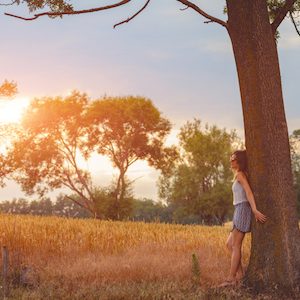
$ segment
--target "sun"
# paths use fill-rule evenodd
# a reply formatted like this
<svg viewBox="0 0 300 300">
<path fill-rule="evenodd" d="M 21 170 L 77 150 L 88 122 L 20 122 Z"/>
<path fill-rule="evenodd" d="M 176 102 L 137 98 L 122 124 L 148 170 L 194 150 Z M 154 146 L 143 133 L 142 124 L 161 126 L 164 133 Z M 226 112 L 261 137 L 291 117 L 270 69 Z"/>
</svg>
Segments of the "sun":
<svg viewBox="0 0 300 300">
<path fill-rule="evenodd" d="M 16 97 L 15 99 L 9 100 L 2 98 L 0 98 L 0 123 L 17 123 L 21 120 L 22 116 L 23 113 L 28 106 L 30 102 L 29 98 L 23 97 Z"/>
</svg>

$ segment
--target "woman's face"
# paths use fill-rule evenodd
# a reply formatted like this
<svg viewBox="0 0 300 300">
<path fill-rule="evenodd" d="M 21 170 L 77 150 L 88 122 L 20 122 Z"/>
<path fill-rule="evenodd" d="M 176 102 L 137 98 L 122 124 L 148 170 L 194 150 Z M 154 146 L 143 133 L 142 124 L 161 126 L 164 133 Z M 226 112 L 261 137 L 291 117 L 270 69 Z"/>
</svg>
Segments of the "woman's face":
<svg viewBox="0 0 300 300">
<path fill-rule="evenodd" d="M 238 170 L 239 166 L 235 155 L 232 155 L 230 158 L 231 169 L 232 168 L 234 170 Z"/>
</svg>

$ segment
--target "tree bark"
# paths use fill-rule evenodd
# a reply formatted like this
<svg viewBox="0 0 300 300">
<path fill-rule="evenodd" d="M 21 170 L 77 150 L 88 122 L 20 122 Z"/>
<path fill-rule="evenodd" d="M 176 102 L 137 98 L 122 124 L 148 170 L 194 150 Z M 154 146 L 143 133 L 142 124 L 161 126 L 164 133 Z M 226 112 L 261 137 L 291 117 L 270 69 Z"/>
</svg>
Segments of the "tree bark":
<svg viewBox="0 0 300 300">
<path fill-rule="evenodd" d="M 125 174 L 127 170 L 121 163 L 119 167 L 119 174 L 115 191 L 115 207 L 114 205 L 115 212 L 115 216 L 116 220 L 120 220 L 121 212 L 121 203 L 123 203 L 126 186 L 125 188 Z"/>
<path fill-rule="evenodd" d="M 250 260 L 244 281 L 248 285 L 259 291 L 276 286 L 284 290 L 299 287 L 300 283 L 300 234 L 297 215 L 296 202 L 296 193 L 293 186 L 289 141 L 283 99 L 277 47 L 270 23 L 267 8 L 266 1 L 256 0 L 227 0 L 228 16 L 228 30 L 232 43 L 237 68 L 242 104 L 246 145 L 249 170 L 249 182 L 255 198 L 258 210 L 267 215 L 268 219 L 264 224 L 256 222 L 252 216 L 252 244 Z"/>
</svg>

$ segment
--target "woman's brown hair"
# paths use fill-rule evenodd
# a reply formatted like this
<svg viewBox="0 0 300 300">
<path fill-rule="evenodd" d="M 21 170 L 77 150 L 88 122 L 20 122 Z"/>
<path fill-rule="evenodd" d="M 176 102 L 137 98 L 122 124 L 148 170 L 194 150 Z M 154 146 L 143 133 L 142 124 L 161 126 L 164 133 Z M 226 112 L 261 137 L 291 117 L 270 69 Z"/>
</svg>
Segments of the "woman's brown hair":
<svg viewBox="0 0 300 300">
<path fill-rule="evenodd" d="M 239 166 L 239 171 L 243 171 L 248 178 L 248 164 L 246 150 L 236 150 L 231 154 L 231 158 L 235 158 Z"/>
</svg>

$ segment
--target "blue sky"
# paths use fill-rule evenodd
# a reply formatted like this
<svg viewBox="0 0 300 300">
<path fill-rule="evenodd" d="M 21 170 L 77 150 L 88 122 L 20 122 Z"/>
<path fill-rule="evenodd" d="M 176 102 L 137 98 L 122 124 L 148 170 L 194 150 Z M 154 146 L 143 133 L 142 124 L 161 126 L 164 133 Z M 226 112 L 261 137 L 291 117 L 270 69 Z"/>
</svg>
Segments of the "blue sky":
<svg viewBox="0 0 300 300">
<path fill-rule="evenodd" d="M 77 16 L 66 16 L 62 19 L 41 18 L 30 22 L 20 20 L 2 15 L 0 21 L 2 31 L 0 63 L 0 81 L 6 78 L 16 80 L 20 89 L 19 97 L 67 95 L 73 88 L 87 93 L 93 98 L 109 95 L 140 95 L 150 98 L 159 109 L 173 124 L 174 133 L 187 121 L 195 117 L 207 122 L 229 130 L 235 128 L 243 138 L 243 118 L 235 65 L 229 38 L 225 29 L 217 24 L 204 24 L 205 19 L 191 10 L 180 11 L 183 6 L 174 0 L 153 0 L 145 11 L 131 22 L 113 30 L 113 24 L 125 19 L 137 10 L 144 2 L 136 1 L 130 6 L 109 11 Z M 295 33 L 290 21 L 286 19 L 280 29 L 279 51 L 286 113 L 289 131 L 300 128 L 300 104 L 297 82 L 300 66 L 300 38 Z M 141 163 L 131 171 L 131 176 L 142 177 L 135 184 L 135 189 L 138 196 L 156 197 L 155 181 L 158 173 Z M 225 20 L 227 16 L 222 13 L 225 1 L 196 1 L 206 11 Z M 0 199 L 18 197 L 22 194 L 11 182 L 8 187 L 0 191 Z M 97 181 L 107 183 L 112 171 L 107 165 L 99 163 Z M 7 12 L 29 15 L 25 6 L 18 7 L 0 7 L 0 13 Z M 77 7 L 86 7 L 99 5 L 99 1 L 77 1 Z M 100 2 L 104 4 L 112 1 Z"/>
</svg>

